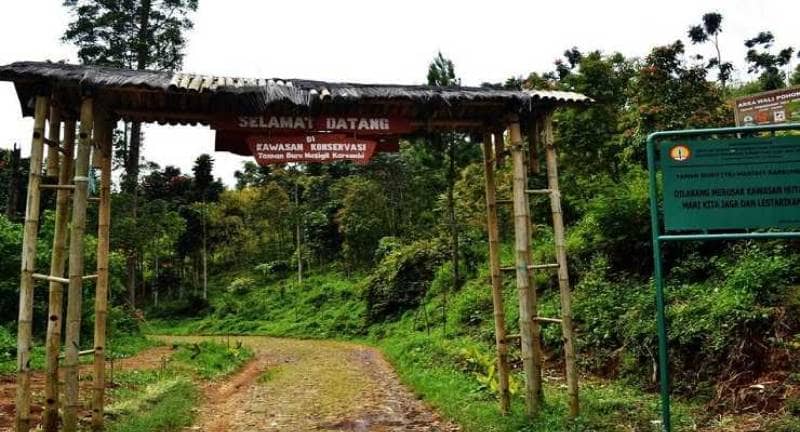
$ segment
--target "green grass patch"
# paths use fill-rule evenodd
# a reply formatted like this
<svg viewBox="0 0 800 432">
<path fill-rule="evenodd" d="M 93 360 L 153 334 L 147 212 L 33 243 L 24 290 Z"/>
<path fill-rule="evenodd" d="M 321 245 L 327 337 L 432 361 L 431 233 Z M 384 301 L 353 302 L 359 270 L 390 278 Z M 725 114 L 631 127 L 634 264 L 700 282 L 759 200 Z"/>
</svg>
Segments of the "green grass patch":
<svg viewBox="0 0 800 432">
<path fill-rule="evenodd" d="M 228 374 L 238 369 L 253 356 L 253 351 L 243 345 L 231 347 L 210 341 L 206 341 L 194 344 L 180 344 L 173 358 L 177 367 L 190 370 L 194 374 L 205 379 L 217 378 Z"/>
<path fill-rule="evenodd" d="M 258 378 L 258 382 L 262 384 L 267 383 L 272 381 L 279 375 L 281 371 L 279 367 L 273 367 L 264 371 Z"/>
<path fill-rule="evenodd" d="M 444 338 L 435 334 L 430 337 L 420 334 L 401 334 L 388 337 L 378 342 L 396 369 L 402 380 L 446 417 L 456 421 L 467 431 L 526 432 L 563 431 L 577 432 L 592 431 L 603 432 L 632 430 L 643 431 L 655 430 L 659 420 L 658 395 L 643 393 L 632 388 L 613 383 L 583 382 L 581 390 L 582 415 L 574 420 L 567 420 L 567 396 L 560 383 L 545 383 L 545 405 L 538 417 L 532 420 L 525 418 L 522 398 L 518 394 L 513 397 L 512 411 L 507 417 L 500 414 L 495 394 L 481 380 L 468 359 L 459 358 L 459 353 L 466 352 L 458 346 L 470 344 L 458 338 Z M 678 402 L 673 405 L 673 422 L 676 430 L 691 430 L 694 426 L 691 415 L 698 407 Z"/>
<path fill-rule="evenodd" d="M 196 387 L 188 378 L 179 376 L 166 379 L 160 379 L 145 386 L 137 396 L 122 401 L 109 407 L 109 414 L 119 416 L 119 420 L 111 423 L 108 428 L 108 432 L 148 432 L 177 431 L 191 424 L 194 417 L 192 409 L 197 402 L 198 394 Z"/>
</svg>

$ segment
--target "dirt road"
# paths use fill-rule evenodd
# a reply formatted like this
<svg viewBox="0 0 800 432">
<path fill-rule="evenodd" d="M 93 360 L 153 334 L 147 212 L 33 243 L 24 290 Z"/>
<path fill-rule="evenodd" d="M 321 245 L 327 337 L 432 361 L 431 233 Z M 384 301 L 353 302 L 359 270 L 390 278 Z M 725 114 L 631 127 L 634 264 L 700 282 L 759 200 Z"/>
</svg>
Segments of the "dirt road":
<svg viewBox="0 0 800 432">
<path fill-rule="evenodd" d="M 338 342 L 282 339 L 255 337 L 232 337 L 232 341 L 242 341 L 256 352 L 254 359 L 238 373 L 219 382 L 208 382 L 203 389 L 203 403 L 198 409 L 198 420 L 188 431 L 220 432 L 225 431 L 259 432 L 266 431 L 367 431 L 382 432 L 407 431 L 442 432 L 459 431 L 457 427 L 441 420 L 438 415 L 413 396 L 398 380 L 391 367 L 377 350 L 353 344 Z M 159 337 L 166 342 L 193 342 L 211 338 L 203 337 Z"/>
</svg>

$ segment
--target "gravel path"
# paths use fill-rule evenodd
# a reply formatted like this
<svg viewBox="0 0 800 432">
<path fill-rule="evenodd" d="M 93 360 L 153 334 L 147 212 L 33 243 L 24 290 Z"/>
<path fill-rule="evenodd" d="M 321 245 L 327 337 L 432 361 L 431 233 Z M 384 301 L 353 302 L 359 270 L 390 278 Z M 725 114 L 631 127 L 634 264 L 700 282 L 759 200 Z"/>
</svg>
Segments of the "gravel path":
<svg viewBox="0 0 800 432">
<path fill-rule="evenodd" d="M 256 352 L 254 359 L 239 372 L 223 381 L 206 383 L 203 389 L 203 404 L 198 409 L 197 422 L 186 431 L 220 432 L 225 431 L 259 432 L 266 431 L 369 431 L 382 432 L 386 431 L 453 432 L 460 430 L 455 426 L 442 420 L 435 412 L 420 401 L 400 383 L 392 368 L 378 351 L 372 348 L 342 342 L 281 339 L 254 336 L 231 338 L 231 341 L 242 341 Z M 207 337 L 160 337 L 163 341 L 192 342 L 213 338 Z M 227 338 L 216 338 L 224 343 Z"/>
</svg>

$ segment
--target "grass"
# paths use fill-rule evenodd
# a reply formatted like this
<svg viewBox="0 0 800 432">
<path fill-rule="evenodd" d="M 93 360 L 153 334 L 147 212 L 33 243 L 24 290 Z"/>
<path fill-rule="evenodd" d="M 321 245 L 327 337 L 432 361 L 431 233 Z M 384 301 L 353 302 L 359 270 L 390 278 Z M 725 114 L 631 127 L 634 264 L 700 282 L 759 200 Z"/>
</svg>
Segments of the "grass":
<svg viewBox="0 0 800 432">
<path fill-rule="evenodd" d="M 582 416 L 573 421 L 567 421 L 567 402 L 565 393 L 559 381 L 545 383 L 545 405 L 539 416 L 532 421 L 525 418 L 522 400 L 518 395 L 513 398 L 512 411 L 508 416 L 501 415 L 494 394 L 481 385 L 472 373 L 464 370 L 462 361 L 453 357 L 453 352 L 461 342 L 456 338 L 445 338 L 435 334 L 431 336 L 406 334 L 389 336 L 378 343 L 395 367 L 402 380 L 446 417 L 457 420 L 466 432 L 491 431 L 502 432 L 533 431 L 647 431 L 656 429 L 659 414 L 657 397 L 619 384 L 595 381 L 583 382 L 581 390 Z M 673 409 L 673 422 L 676 430 L 693 430 L 692 414 L 698 408 L 690 404 L 676 403 Z"/>
<path fill-rule="evenodd" d="M 139 334 L 135 335 L 122 335 L 109 340 L 108 345 L 107 358 L 123 358 L 130 357 L 144 350 L 158 345 L 158 343 L 145 337 L 144 335 Z M 45 366 L 45 348 L 42 343 L 32 346 L 31 357 L 31 366 L 32 370 L 44 370 Z M 12 374 L 16 372 L 16 356 L 6 355 L 0 359 L 0 375 L 5 374 Z M 79 358 L 80 364 L 87 364 L 93 362 L 93 356 L 83 356 Z"/>
<path fill-rule="evenodd" d="M 191 425 L 194 417 L 192 409 L 197 402 L 198 394 L 196 386 L 187 377 L 176 377 L 165 379 L 160 379 L 144 388 L 139 396 L 126 400 L 127 405 L 109 407 L 110 411 L 117 410 L 122 415 L 118 421 L 112 422 L 108 428 L 108 432 L 140 432 L 175 431 L 187 426 Z"/>
<path fill-rule="evenodd" d="M 244 346 L 228 347 L 218 343 L 205 341 L 197 344 L 187 344 L 179 345 L 178 349 L 173 358 L 179 368 L 186 369 L 204 379 L 211 379 L 224 376 L 238 369 L 253 356 L 253 352 L 248 348 Z"/>
<path fill-rule="evenodd" d="M 197 344 L 177 344 L 175 353 L 165 369 L 153 370 L 133 370 L 120 373 L 115 380 L 117 386 L 109 393 L 113 402 L 106 411 L 112 420 L 108 432 L 151 432 L 176 431 L 192 424 L 194 417 L 194 408 L 198 401 L 197 380 L 203 380 L 220 378 L 233 372 L 253 356 L 252 350 L 242 347 L 232 347 L 212 342 L 204 342 Z"/>
</svg>

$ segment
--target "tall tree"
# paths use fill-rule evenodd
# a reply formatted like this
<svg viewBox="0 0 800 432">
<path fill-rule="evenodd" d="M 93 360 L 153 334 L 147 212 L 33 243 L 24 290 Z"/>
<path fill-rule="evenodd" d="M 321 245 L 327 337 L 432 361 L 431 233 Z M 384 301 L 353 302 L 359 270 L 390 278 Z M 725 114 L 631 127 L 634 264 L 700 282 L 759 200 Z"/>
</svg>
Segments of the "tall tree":
<svg viewBox="0 0 800 432">
<path fill-rule="evenodd" d="M 180 67 L 186 42 L 185 33 L 194 26 L 188 15 L 197 9 L 198 0 L 65 0 L 64 5 L 72 12 L 73 18 L 61 39 L 77 46 L 79 59 L 86 64 L 95 64 L 141 70 L 147 69 L 172 70 Z M 125 171 L 122 184 L 123 191 L 136 195 L 139 177 L 140 151 L 142 139 L 141 124 L 133 121 L 130 126 L 130 139 L 123 152 Z M 135 306 L 136 255 L 128 256 L 128 280 L 131 304 Z M 138 205 L 133 199 L 132 215 L 136 217 Z"/>
<path fill-rule="evenodd" d="M 209 198 L 209 192 L 214 181 L 212 173 L 214 160 L 209 154 L 203 154 L 196 159 L 193 169 L 195 190 L 202 205 L 201 217 L 202 223 L 202 251 L 203 285 L 203 298 L 208 299 L 208 286 L 207 241 L 207 210 L 206 205 Z M 218 197 L 219 188 L 217 188 L 216 194 Z"/>
<path fill-rule="evenodd" d="M 790 71 L 791 60 L 794 53 L 794 47 L 786 47 L 782 49 L 776 54 L 772 53 L 772 48 L 775 42 L 775 36 L 769 31 L 763 31 L 754 37 L 745 41 L 745 45 L 748 49 L 746 56 L 746 60 L 749 64 L 748 73 L 760 73 L 759 80 L 762 90 L 772 90 L 785 87 Z M 788 68 L 785 72 L 780 69 L 784 67 Z"/>
<path fill-rule="evenodd" d="M 707 67 L 709 69 L 717 68 L 718 72 L 718 79 L 723 89 L 724 90 L 733 70 L 733 65 L 729 62 L 722 62 L 721 53 L 719 46 L 719 35 L 722 31 L 722 26 L 723 16 L 715 12 L 711 12 L 703 15 L 702 20 L 702 24 L 689 27 L 688 36 L 693 44 L 699 44 L 708 42 L 712 42 L 717 55 L 708 62 Z"/>
<path fill-rule="evenodd" d="M 456 179 L 456 143 L 457 137 L 452 134 L 443 134 L 434 136 L 434 140 L 446 140 L 448 152 L 449 166 L 447 177 L 447 207 L 449 226 L 451 238 L 451 257 L 453 269 L 453 290 L 457 289 L 460 283 L 459 262 L 459 234 L 456 219 L 454 195 L 454 187 Z M 429 66 L 427 78 L 429 85 L 446 87 L 459 86 L 461 81 L 456 77 L 454 63 L 439 52 Z M 445 292 L 444 304 L 446 308 L 447 297 Z"/>
</svg>

